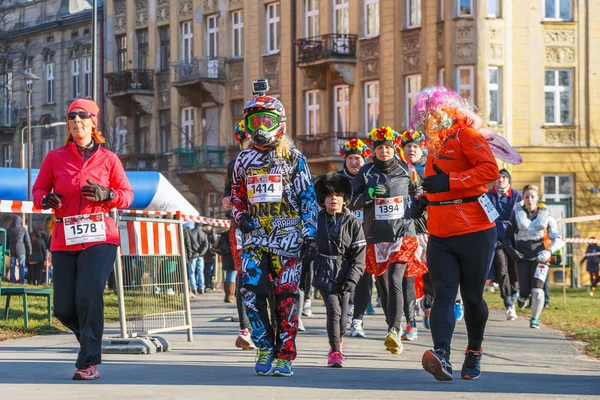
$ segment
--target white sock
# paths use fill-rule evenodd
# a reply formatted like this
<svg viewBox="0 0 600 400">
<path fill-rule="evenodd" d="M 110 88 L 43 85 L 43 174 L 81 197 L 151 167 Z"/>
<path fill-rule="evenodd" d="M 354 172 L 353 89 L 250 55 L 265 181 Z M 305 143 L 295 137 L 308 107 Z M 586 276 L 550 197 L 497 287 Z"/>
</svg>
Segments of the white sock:
<svg viewBox="0 0 600 400">
<path fill-rule="evenodd" d="M 532 318 L 538 319 L 544 306 L 544 290 L 540 288 L 533 288 L 532 291 L 532 302 L 531 306 L 532 314 Z"/>
</svg>

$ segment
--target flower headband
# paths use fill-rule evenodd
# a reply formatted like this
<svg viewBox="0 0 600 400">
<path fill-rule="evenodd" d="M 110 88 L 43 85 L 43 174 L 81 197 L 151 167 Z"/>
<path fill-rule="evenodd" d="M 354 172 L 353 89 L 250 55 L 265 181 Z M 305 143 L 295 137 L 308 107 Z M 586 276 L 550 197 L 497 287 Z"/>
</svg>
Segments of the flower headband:
<svg viewBox="0 0 600 400">
<path fill-rule="evenodd" d="M 413 142 L 418 145 L 422 148 L 426 148 L 428 143 L 425 137 L 421 132 L 417 131 L 410 131 L 406 130 L 401 135 L 402 147 L 406 146 L 408 143 Z"/>
<path fill-rule="evenodd" d="M 246 139 L 245 124 L 244 120 L 241 120 L 237 125 L 234 130 L 233 134 L 236 141 L 237 142 L 241 145 L 244 139 Z"/>
<path fill-rule="evenodd" d="M 366 159 L 371 156 L 371 150 L 362 140 L 358 139 L 353 139 L 346 142 L 341 146 L 340 151 L 341 157 L 345 158 L 352 154 L 356 154 L 361 156 Z"/>
<path fill-rule="evenodd" d="M 393 146 L 397 146 L 401 144 L 401 137 L 399 133 L 395 131 L 390 127 L 382 127 L 377 128 L 373 128 L 370 132 L 368 137 L 366 140 L 367 144 L 375 147 L 383 142 L 390 142 Z"/>
</svg>

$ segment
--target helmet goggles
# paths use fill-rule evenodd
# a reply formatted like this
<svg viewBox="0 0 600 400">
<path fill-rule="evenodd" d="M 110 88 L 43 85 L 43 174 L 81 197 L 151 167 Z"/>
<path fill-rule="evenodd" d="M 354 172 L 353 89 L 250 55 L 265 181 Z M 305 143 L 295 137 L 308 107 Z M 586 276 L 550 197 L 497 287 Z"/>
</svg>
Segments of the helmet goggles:
<svg viewBox="0 0 600 400">
<path fill-rule="evenodd" d="M 253 113 L 246 117 L 246 128 L 249 132 L 253 133 L 260 129 L 266 132 L 271 131 L 279 127 L 279 124 L 281 120 L 279 116 L 275 113 L 268 111 L 258 111 L 260 112 Z"/>
</svg>

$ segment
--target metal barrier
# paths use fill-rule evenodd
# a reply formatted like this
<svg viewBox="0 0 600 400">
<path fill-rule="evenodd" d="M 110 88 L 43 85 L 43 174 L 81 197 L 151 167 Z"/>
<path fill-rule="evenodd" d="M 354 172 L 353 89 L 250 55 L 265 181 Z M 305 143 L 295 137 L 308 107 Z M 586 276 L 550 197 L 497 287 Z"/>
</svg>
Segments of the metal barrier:
<svg viewBox="0 0 600 400">
<path fill-rule="evenodd" d="M 125 212 L 118 214 L 114 212 L 120 234 L 121 245 L 115 265 L 116 269 L 120 313 L 121 337 L 126 338 L 151 335 L 155 333 L 179 330 L 187 330 L 188 342 L 193 340 L 186 257 L 183 236 L 183 221 L 179 213 L 173 218 L 173 213 L 147 213 L 144 217 Z M 150 215 L 163 215 L 166 219 L 154 218 Z"/>
</svg>

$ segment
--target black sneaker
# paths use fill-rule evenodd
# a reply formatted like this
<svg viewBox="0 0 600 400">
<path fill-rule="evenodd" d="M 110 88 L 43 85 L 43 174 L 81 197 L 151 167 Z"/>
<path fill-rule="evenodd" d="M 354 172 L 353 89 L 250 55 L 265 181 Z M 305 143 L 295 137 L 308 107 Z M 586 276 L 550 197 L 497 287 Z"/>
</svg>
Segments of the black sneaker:
<svg viewBox="0 0 600 400">
<path fill-rule="evenodd" d="M 430 373 L 439 381 L 449 381 L 453 380 L 452 371 L 452 366 L 449 359 L 449 353 L 443 349 L 438 349 L 436 350 L 429 350 L 424 353 L 422 359 L 422 365 L 425 371 Z"/>
<path fill-rule="evenodd" d="M 517 302 L 518 306 L 520 309 L 524 309 L 526 306 L 527 299 L 523 298 L 519 297 L 517 297 Z"/>
<path fill-rule="evenodd" d="M 465 355 L 465 360 L 462 367 L 461 374 L 462 378 L 469 380 L 474 380 L 479 377 L 481 373 L 480 368 L 480 363 L 483 353 L 481 349 L 479 351 L 469 350 L 467 348 Z"/>
</svg>

